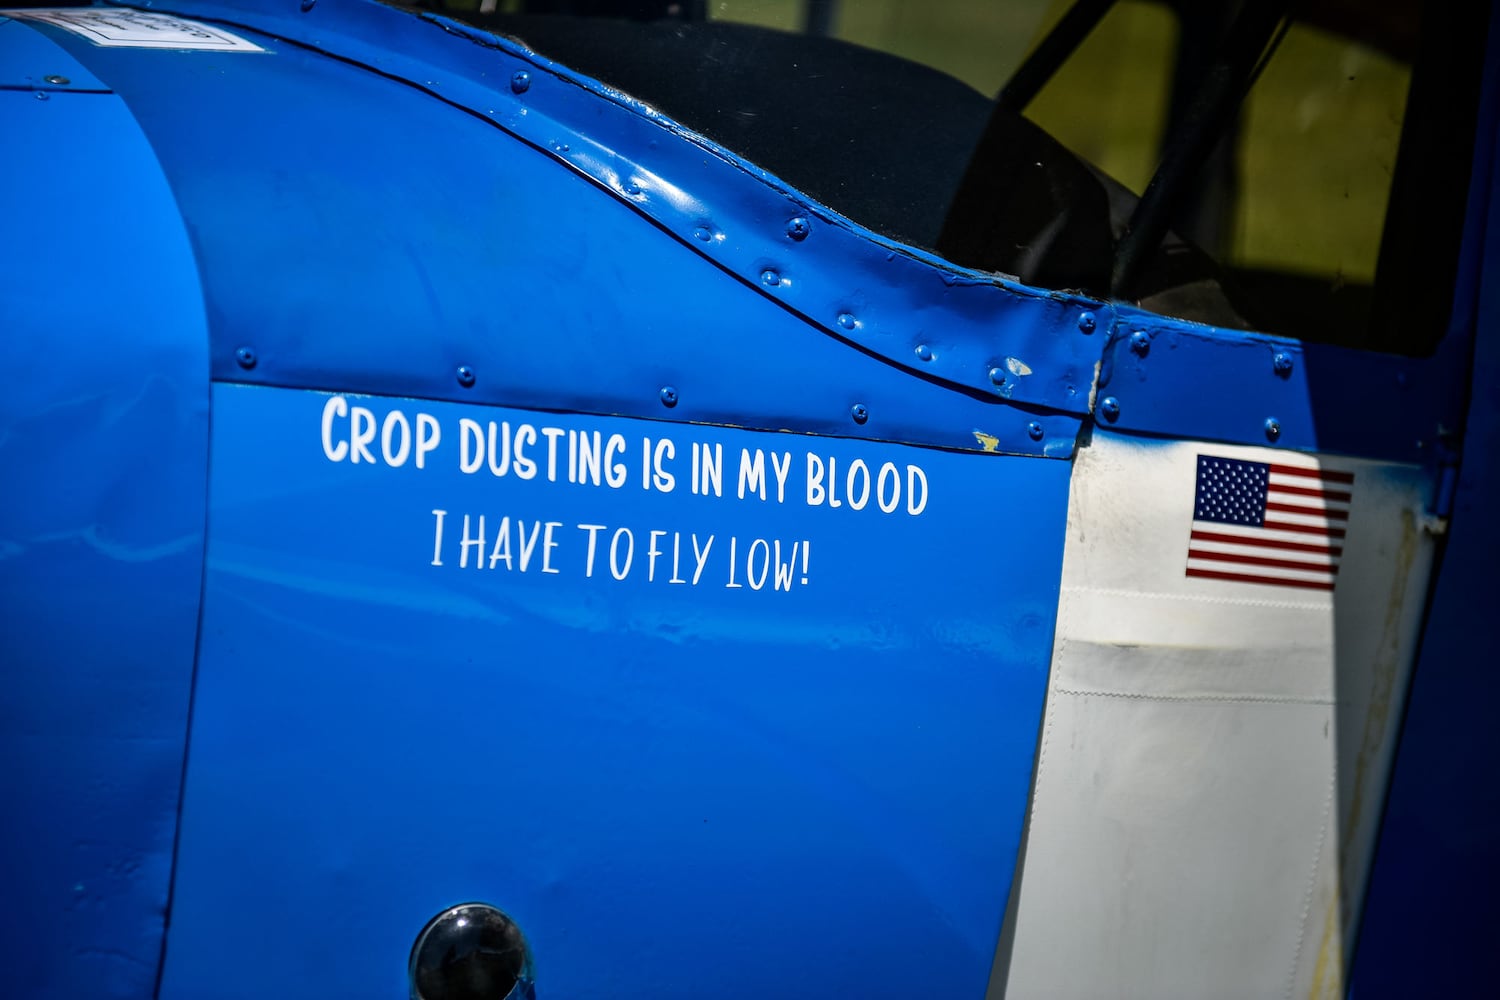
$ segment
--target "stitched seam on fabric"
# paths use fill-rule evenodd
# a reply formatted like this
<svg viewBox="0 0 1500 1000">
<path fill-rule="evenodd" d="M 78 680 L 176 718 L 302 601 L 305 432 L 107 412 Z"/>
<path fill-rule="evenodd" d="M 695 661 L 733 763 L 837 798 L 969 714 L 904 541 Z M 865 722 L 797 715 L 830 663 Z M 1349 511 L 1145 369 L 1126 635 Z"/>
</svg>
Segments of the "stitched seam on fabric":
<svg viewBox="0 0 1500 1000">
<path fill-rule="evenodd" d="M 1299 920 L 1297 942 L 1285 992 L 1286 1000 L 1291 1000 L 1295 986 L 1305 939 L 1306 926 L 1316 885 L 1318 872 L 1327 838 L 1337 780 L 1337 764 L 1335 763 L 1329 783 L 1318 844 L 1309 876 Z"/>
<path fill-rule="evenodd" d="M 1243 607 L 1255 607 L 1285 610 L 1330 611 L 1332 603 L 1317 603 L 1234 598 L 1163 592 L 1150 592 L 1116 588 L 1102 588 L 1074 585 L 1066 585 L 1061 588 L 1063 592 L 1107 596 L 1144 598 L 1155 600 L 1172 600 Z"/>
<path fill-rule="evenodd" d="M 1148 701 L 1181 702 L 1258 703 L 1330 706 L 1335 705 L 1334 699 L 1291 696 L 1264 695 L 1164 694 L 1057 687 L 1057 693 L 1078 696 L 1093 696 L 1119 698 Z"/>
</svg>

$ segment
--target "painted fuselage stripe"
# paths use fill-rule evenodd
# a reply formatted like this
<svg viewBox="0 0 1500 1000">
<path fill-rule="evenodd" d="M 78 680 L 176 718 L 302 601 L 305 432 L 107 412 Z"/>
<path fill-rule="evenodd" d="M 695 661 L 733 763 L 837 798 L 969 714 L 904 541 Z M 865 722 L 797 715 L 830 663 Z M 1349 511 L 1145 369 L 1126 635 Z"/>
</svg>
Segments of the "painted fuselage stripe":
<svg viewBox="0 0 1500 1000">
<path fill-rule="evenodd" d="M 1346 533 L 1343 528 L 1323 527 L 1294 523 L 1290 521 L 1272 521 L 1268 519 L 1264 524 L 1265 529 L 1317 535 L 1334 538 L 1344 538 Z"/>
<path fill-rule="evenodd" d="M 1347 472 L 1297 467 L 1279 464 L 1273 464 L 1269 467 L 1272 474 L 1316 479 L 1325 482 L 1352 484 L 1354 480 L 1354 474 Z"/>
<path fill-rule="evenodd" d="M 1291 551 L 1336 555 L 1342 554 L 1342 545 L 1319 545 L 1306 542 L 1262 537 L 1259 542 L 1260 546 Z M 1243 540 L 1239 537 L 1221 532 L 1193 530 L 1190 535 L 1191 542 L 1215 542 L 1229 544 L 1236 544 Z"/>
<path fill-rule="evenodd" d="M 1250 574 L 1227 572 L 1196 567 L 1190 564 L 1186 572 L 1186 576 L 1230 581 L 1263 584 L 1329 591 L 1335 589 L 1332 580 L 1309 580 L 1262 576 Z"/>
<path fill-rule="evenodd" d="M 1337 567 L 1337 561 L 1309 562 L 1295 560 L 1252 555 L 1236 552 L 1228 552 L 1198 549 L 1190 549 L 1188 556 L 1190 562 L 1196 560 L 1216 562 L 1223 562 L 1306 571 L 1326 571 L 1331 574 Z"/>
<path fill-rule="evenodd" d="M 1280 483 L 1272 476 L 1269 485 L 1270 492 L 1317 498 L 1329 501 L 1348 503 L 1352 497 L 1348 491 L 1328 490 L 1323 490 L 1315 488 Z"/>
<path fill-rule="evenodd" d="M 1343 520 L 1347 520 L 1349 510 L 1344 506 L 1314 506 L 1268 501 L 1265 508 L 1270 511 Z"/>
</svg>

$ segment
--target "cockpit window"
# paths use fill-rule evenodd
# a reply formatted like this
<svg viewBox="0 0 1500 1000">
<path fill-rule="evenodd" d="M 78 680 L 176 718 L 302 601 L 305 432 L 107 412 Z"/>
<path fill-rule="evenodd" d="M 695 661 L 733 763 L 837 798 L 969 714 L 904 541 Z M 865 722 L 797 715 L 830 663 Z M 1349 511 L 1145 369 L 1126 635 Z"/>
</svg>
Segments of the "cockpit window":
<svg viewBox="0 0 1500 1000">
<path fill-rule="evenodd" d="M 534 50 L 645 101 L 851 219 L 891 239 L 936 252 L 963 266 L 1007 274 L 1044 287 L 1076 290 L 1199 322 L 1413 354 L 1429 353 L 1445 330 L 1468 174 L 1484 12 L 1420 11 L 1417 2 L 1149 2 L 1145 0 L 859 0 L 427 0 L 444 12 L 518 39 Z"/>
</svg>

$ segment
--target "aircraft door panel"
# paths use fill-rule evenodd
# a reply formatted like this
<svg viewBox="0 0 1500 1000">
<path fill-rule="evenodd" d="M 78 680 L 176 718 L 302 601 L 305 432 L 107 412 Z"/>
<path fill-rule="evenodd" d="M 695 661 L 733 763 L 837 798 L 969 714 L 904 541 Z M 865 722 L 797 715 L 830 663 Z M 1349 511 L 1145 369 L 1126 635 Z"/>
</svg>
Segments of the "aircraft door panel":
<svg viewBox="0 0 1500 1000">
<path fill-rule="evenodd" d="M 493 903 L 519 923 L 535 954 L 538 996 L 757 997 L 789 987 L 803 995 L 979 995 L 984 991 L 1019 841 L 1052 642 L 1069 465 L 1063 462 L 707 426 L 218 383 L 214 389 L 213 468 L 203 634 L 165 999 L 281 995 L 399 995 L 414 936 L 442 908 L 472 899 Z"/>
</svg>

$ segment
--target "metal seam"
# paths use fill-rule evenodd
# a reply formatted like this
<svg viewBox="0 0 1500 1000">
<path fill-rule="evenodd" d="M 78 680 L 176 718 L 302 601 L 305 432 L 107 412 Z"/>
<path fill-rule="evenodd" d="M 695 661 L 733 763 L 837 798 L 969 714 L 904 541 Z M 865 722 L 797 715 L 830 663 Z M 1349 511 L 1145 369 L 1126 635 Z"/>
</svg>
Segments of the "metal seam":
<svg viewBox="0 0 1500 1000">
<path fill-rule="evenodd" d="M 1060 686 L 1055 689 L 1058 693 L 1084 697 L 1093 696 L 1118 698 L 1147 701 L 1176 702 L 1268 704 L 1289 704 L 1332 707 L 1337 703 L 1331 698 L 1315 698 L 1294 696 L 1189 694 L 1181 695 L 1105 690 L 1091 690 L 1076 688 L 1065 688 Z"/>
<path fill-rule="evenodd" d="M 1061 589 L 1063 593 L 1091 594 L 1099 596 L 1136 597 L 1157 600 L 1175 600 L 1206 604 L 1214 604 L 1287 610 L 1328 611 L 1334 606 L 1330 603 L 1316 603 L 1221 597 L 1163 592 L 1149 592 L 1118 588 L 1104 588 L 1065 584 Z"/>
</svg>

